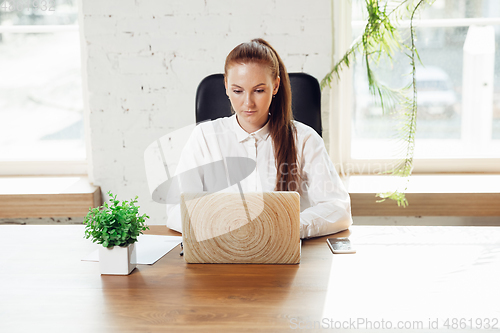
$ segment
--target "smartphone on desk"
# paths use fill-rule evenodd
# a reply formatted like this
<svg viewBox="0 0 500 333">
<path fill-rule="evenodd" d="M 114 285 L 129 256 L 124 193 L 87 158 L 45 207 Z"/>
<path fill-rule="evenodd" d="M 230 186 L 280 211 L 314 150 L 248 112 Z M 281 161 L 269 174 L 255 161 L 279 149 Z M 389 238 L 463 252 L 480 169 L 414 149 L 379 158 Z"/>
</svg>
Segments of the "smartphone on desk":
<svg viewBox="0 0 500 333">
<path fill-rule="evenodd" d="M 341 237 L 337 238 L 329 238 L 327 239 L 327 243 L 331 250 L 334 254 L 352 253 L 356 253 L 356 251 L 351 245 L 350 240 L 346 237 Z"/>
</svg>

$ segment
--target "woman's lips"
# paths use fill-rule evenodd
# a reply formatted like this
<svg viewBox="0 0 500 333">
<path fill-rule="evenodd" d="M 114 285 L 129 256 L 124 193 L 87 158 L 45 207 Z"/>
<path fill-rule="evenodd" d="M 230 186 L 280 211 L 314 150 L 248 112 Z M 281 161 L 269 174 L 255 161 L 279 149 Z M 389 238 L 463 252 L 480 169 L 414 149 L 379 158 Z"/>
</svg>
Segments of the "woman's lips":
<svg viewBox="0 0 500 333">
<path fill-rule="evenodd" d="M 256 111 L 243 111 L 244 114 L 249 115 L 256 113 Z"/>
</svg>

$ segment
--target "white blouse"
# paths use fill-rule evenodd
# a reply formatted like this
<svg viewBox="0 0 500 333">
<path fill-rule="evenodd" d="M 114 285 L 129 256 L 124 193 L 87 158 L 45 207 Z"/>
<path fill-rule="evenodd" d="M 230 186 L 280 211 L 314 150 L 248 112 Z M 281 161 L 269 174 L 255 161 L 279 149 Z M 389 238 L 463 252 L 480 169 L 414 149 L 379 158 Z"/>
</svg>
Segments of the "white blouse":
<svg viewBox="0 0 500 333">
<path fill-rule="evenodd" d="M 303 182 L 301 186 L 302 191 L 300 199 L 300 238 L 308 238 L 331 234 L 347 229 L 352 223 L 350 198 L 327 152 L 322 139 L 314 129 L 302 123 L 294 121 L 297 131 L 297 149 L 300 163 Z M 277 172 L 275 162 L 272 139 L 269 134 L 269 128 L 268 124 L 251 134 L 242 129 L 236 119 L 236 115 L 202 123 L 195 127 L 182 152 L 176 171 L 177 175 L 184 171 L 223 160 L 227 157 L 245 157 L 250 158 L 256 162 L 256 167 L 250 175 L 239 182 L 244 192 L 266 192 L 275 190 Z M 180 204 L 167 204 L 167 227 L 182 233 Z M 200 192 L 207 189 L 207 185 L 202 183 L 203 175 L 198 179 L 190 179 L 190 190 L 196 189 Z M 238 192 L 240 187 L 236 184 L 229 187 L 223 191 Z"/>
</svg>

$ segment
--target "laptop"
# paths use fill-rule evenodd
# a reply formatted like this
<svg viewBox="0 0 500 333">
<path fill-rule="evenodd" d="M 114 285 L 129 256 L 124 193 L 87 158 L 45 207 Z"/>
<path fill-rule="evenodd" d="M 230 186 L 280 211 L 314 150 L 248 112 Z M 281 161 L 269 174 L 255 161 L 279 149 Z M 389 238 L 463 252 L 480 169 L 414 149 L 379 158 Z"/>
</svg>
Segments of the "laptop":
<svg viewBox="0 0 500 333">
<path fill-rule="evenodd" d="M 277 191 L 258 193 L 229 193 L 225 192 L 207 193 L 182 193 L 181 198 L 181 208 L 184 260 L 189 263 L 226 263 L 271 264 L 295 264 L 300 263 L 301 250 L 300 229 L 300 196 L 297 192 Z"/>
</svg>

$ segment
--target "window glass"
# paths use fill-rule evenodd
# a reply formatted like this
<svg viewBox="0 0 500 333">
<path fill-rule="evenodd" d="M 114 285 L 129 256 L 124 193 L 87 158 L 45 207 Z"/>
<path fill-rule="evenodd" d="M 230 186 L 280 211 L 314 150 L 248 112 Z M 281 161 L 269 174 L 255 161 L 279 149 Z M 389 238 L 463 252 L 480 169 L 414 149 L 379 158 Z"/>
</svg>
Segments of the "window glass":
<svg viewBox="0 0 500 333">
<path fill-rule="evenodd" d="M 0 161 L 49 160 L 85 160 L 85 145 L 83 131 L 83 108 L 81 78 L 79 31 L 76 30 L 52 33 L 0 33 L 0 115 Z M 52 18 L 32 19 L 21 13 L 6 13 L 2 11 L 2 26 L 22 24 L 62 24 L 66 21 L 76 25 L 76 18 L 58 11 L 71 3 L 76 9 L 76 3 L 69 1 L 60 3 L 53 15 L 69 18 L 67 21 Z"/>
<path fill-rule="evenodd" d="M 419 27 L 415 29 L 417 37 L 416 45 L 423 64 L 417 63 L 416 78 L 418 109 L 415 151 L 415 158 L 477 158 L 500 157 L 500 25 L 484 27 L 455 26 L 447 27 Z M 352 115 L 352 135 L 351 152 L 352 158 L 390 158 L 401 157 L 401 142 L 395 139 L 398 135 L 397 130 L 401 123 L 397 114 L 382 114 L 382 110 L 376 99 L 369 94 L 365 65 L 358 55 L 354 70 L 354 111 Z M 437 1 L 430 7 L 426 7 L 421 13 L 422 19 L 481 17 L 500 2 L 490 1 Z M 397 54 L 392 64 L 383 63 L 375 69 L 376 76 L 383 83 L 395 88 L 400 88 L 411 82 L 409 58 L 403 54 Z M 361 9 L 364 2 L 353 1 L 353 20 L 360 20 L 364 19 Z M 362 33 L 362 25 L 353 24 L 353 39 Z M 402 31 L 403 38 L 408 42 L 409 28 Z M 494 12 L 500 14 L 500 10 Z"/>
<path fill-rule="evenodd" d="M 435 0 L 431 6 L 425 5 L 424 9 L 420 11 L 417 18 L 422 19 L 448 19 L 469 18 L 500 17 L 500 1 L 496 0 Z M 367 20 L 367 13 L 365 4 L 365 0 L 352 0 L 352 17 L 353 21 L 363 20 Z M 394 7 L 398 5 L 398 3 L 393 1 L 388 4 Z M 388 1 L 380 0 L 379 4 L 384 4 Z"/>
</svg>

